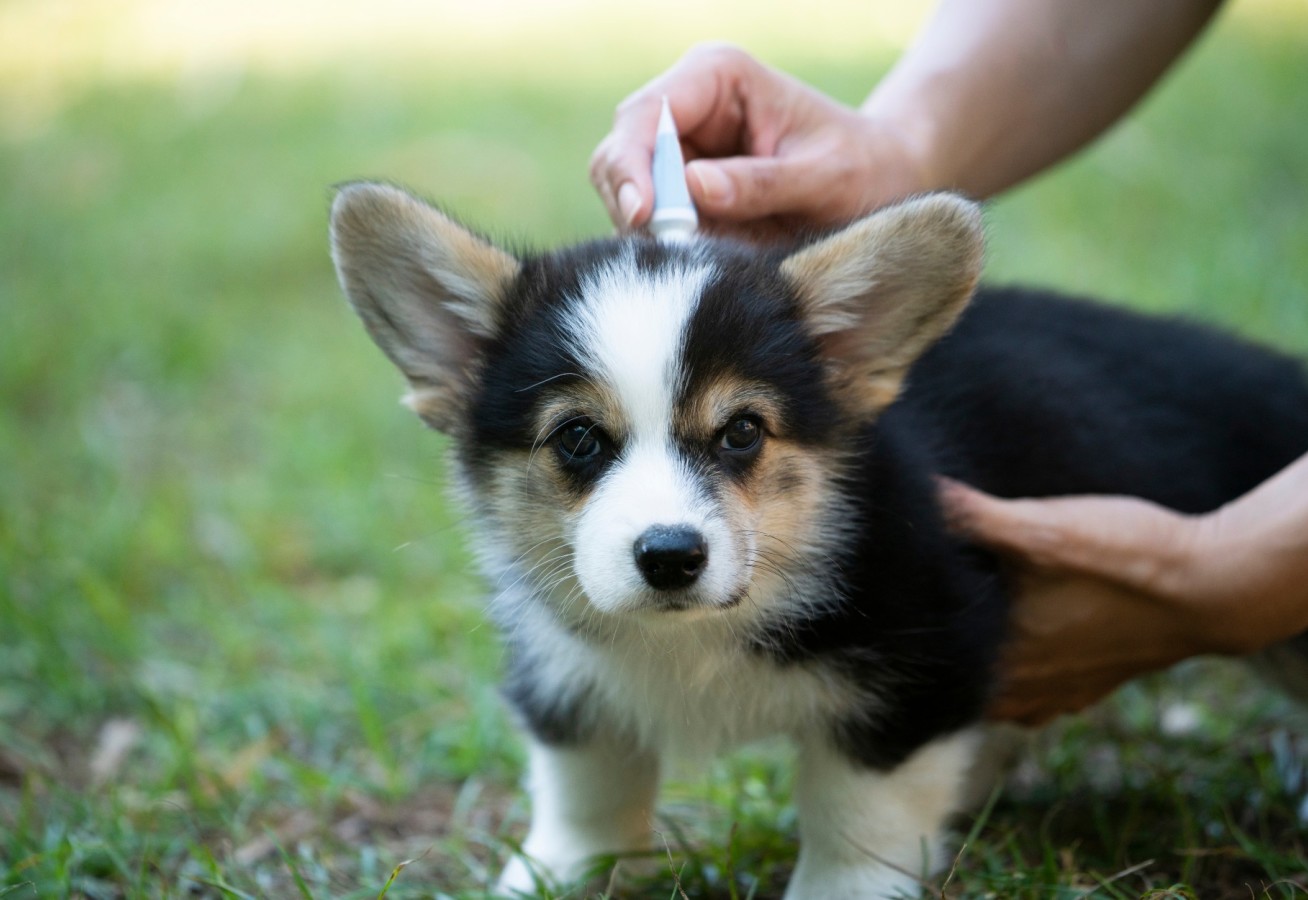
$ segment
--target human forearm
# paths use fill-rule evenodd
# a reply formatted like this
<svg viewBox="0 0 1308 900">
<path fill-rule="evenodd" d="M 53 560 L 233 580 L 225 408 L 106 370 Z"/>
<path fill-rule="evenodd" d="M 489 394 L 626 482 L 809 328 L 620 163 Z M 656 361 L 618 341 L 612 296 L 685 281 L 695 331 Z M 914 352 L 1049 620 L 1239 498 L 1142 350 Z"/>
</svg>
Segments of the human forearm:
<svg viewBox="0 0 1308 900">
<path fill-rule="evenodd" d="M 857 111 L 730 47 L 702 44 L 618 106 L 613 128 L 592 156 L 590 176 L 615 223 L 624 230 L 645 224 L 654 198 L 648 170 L 662 97 L 669 101 L 689 160 L 686 180 L 703 225 L 712 230 L 771 227 L 785 230 L 841 223 L 918 192 L 954 188 L 979 198 L 993 195 L 1070 154 L 1105 129 L 1147 90 L 1202 29 L 1221 0 L 944 0 L 913 46 Z"/>
<path fill-rule="evenodd" d="M 1254 652 L 1274 642 L 1308 630 L 1308 454 L 1253 490 L 1216 511 L 1195 520 L 1194 532 L 1188 552 L 1189 564 L 1178 569 L 1169 588 L 1175 594 L 1194 598 L 1199 624 L 1220 641 L 1219 650 L 1236 653 Z"/>
<path fill-rule="evenodd" d="M 927 181 L 923 189 L 955 188 L 977 197 L 991 196 L 1061 160 L 1096 137 L 1136 102 L 1195 38 L 1213 14 L 1221 0 L 1019 0 L 942 0 L 935 14 L 900 61 L 863 104 L 864 115 L 890 123 L 915 148 Z"/>
</svg>

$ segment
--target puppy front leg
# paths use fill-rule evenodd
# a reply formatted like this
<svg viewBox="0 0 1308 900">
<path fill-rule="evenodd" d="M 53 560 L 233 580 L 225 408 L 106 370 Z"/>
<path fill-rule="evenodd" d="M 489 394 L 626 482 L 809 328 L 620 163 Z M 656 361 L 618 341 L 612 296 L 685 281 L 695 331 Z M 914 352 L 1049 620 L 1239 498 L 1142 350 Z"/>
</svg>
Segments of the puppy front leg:
<svg viewBox="0 0 1308 900">
<path fill-rule="evenodd" d="M 962 731 L 927 744 L 891 771 L 877 771 L 854 762 L 818 738 L 802 746 L 796 791 L 801 841 L 799 860 L 785 895 L 787 900 L 845 900 L 920 896 L 922 878 L 939 868 L 945 855 L 941 836 L 948 817 L 958 809 L 976 746 L 976 734 Z"/>
<path fill-rule="evenodd" d="M 523 855 L 510 860 L 497 886 L 497 893 L 535 892 L 538 876 L 565 885 L 585 875 L 588 861 L 598 855 L 643 850 L 650 846 L 652 814 L 659 777 L 657 756 L 616 738 L 597 738 L 575 746 L 552 746 L 533 739 L 530 748 L 528 785 L 532 803 L 531 827 L 523 844 Z"/>
</svg>

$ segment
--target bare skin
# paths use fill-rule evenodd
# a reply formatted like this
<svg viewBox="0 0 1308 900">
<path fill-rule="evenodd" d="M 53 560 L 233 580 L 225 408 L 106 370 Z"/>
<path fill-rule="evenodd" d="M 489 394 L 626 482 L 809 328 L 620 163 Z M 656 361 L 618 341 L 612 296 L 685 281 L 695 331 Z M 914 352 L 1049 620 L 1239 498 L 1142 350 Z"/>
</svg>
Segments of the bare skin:
<svg viewBox="0 0 1308 900">
<path fill-rule="evenodd" d="M 944 0 L 915 42 L 858 110 L 845 105 L 727 45 L 696 46 L 671 68 L 619 104 L 612 129 L 591 156 L 590 177 L 616 226 L 627 230 L 647 223 L 653 202 L 649 169 L 661 100 L 666 94 L 683 138 L 689 186 L 703 221 L 714 227 L 828 225 L 843 222 L 916 192 L 951 188 L 979 198 L 994 194 L 1055 163 L 1100 133 L 1137 101 L 1200 32 L 1218 5 L 1217 0 L 1105 0 L 1092 4 L 1071 0 Z"/>
<path fill-rule="evenodd" d="M 720 45 L 698 47 L 619 105 L 613 127 L 592 156 L 590 176 L 614 223 L 622 230 L 642 227 L 653 208 L 649 169 L 660 101 L 666 95 L 682 132 L 690 191 L 708 228 L 750 236 L 837 224 L 918 192 L 952 188 L 982 199 L 1015 185 L 1074 153 L 1124 114 L 1200 33 L 1219 5 L 1218 0 L 1102 0 L 943 0 L 917 40 L 858 110 L 842 104 L 738 50 Z M 1010 557 L 1022 585 L 992 716 L 1032 724 L 1095 702 L 1127 679 L 1201 653 L 1248 654 L 1308 630 L 1308 455 L 1244 497 L 1206 516 L 1184 516 L 1138 499 L 1115 496 L 1002 501 L 957 484 L 946 485 L 941 497 L 958 528 Z"/>
<path fill-rule="evenodd" d="M 663 95 L 667 96 L 683 140 L 688 185 L 704 226 L 723 231 L 744 229 L 753 234 L 843 222 L 920 190 L 924 179 L 903 139 L 874 118 L 864 116 L 791 77 L 766 66 L 739 49 L 724 45 L 704 45 L 691 50 L 673 68 L 622 102 L 612 130 L 591 157 L 591 178 L 616 225 L 622 229 L 641 227 L 649 218 L 654 200 L 650 172 L 653 139 Z"/>
<path fill-rule="evenodd" d="M 1015 559 L 1022 588 L 1011 622 L 1012 639 L 1003 656 L 1000 691 L 990 710 L 991 717 L 1034 725 L 1091 704 L 1129 679 L 1199 654 L 1247 655 L 1308 631 L 1308 458 L 1307 454 L 1255 490 L 1209 514 L 1189 517 L 1131 497 L 1075 497 L 1046 500 L 1001 500 L 956 483 L 946 483 L 941 494 L 954 527 Z"/>
</svg>

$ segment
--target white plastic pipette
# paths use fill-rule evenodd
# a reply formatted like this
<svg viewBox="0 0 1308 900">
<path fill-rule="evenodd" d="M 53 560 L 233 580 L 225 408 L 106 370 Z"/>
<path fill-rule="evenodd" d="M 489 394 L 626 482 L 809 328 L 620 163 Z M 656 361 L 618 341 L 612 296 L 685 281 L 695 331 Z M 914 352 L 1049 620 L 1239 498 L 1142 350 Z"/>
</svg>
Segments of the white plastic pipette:
<svg viewBox="0 0 1308 900">
<path fill-rule="evenodd" d="M 649 226 L 650 231 L 659 239 L 665 241 L 687 241 L 692 237 L 698 225 L 698 216 L 688 190 L 685 173 L 685 164 L 675 123 L 666 97 L 664 97 L 656 137 L 652 166 L 652 177 L 654 188 L 654 206 Z"/>
</svg>

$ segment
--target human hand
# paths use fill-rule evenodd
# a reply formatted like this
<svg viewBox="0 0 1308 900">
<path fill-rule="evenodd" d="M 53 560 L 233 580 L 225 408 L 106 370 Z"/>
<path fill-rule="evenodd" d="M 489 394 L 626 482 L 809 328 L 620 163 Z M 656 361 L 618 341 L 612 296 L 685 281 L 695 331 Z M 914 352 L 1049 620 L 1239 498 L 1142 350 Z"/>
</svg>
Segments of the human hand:
<svg viewBox="0 0 1308 900">
<path fill-rule="evenodd" d="M 1186 657 L 1212 650 L 1176 596 L 1176 579 L 1190 539 L 1186 518 L 1139 499 L 1118 497 L 1079 497 L 1042 500 L 1002 500 L 952 482 L 941 492 L 950 521 L 959 531 L 997 550 L 1013 562 L 1017 594 L 1010 615 L 1008 640 L 1000 656 L 998 691 L 987 713 L 993 718 L 1034 725 L 1090 705 L 1132 677 L 1166 667 Z"/>
<path fill-rule="evenodd" d="M 1143 500 L 1124 497 L 1074 497 L 1039 500 L 1002 500 L 953 482 L 943 484 L 942 500 L 953 527 L 1008 557 L 1014 565 L 1018 591 L 1010 619 L 1010 638 L 1001 655 L 998 690 L 988 715 L 1032 725 L 1091 704 L 1129 679 L 1203 653 L 1247 654 L 1301 633 L 1308 623 L 1308 463 L 1308 456 L 1234 503 L 1204 516 L 1184 516 Z"/>
<path fill-rule="evenodd" d="M 646 224 L 653 207 L 651 161 L 662 97 L 667 97 L 682 140 L 689 191 L 706 230 L 752 236 L 842 223 L 927 187 L 910 144 L 890 123 L 855 111 L 789 76 L 764 65 L 740 49 L 724 45 L 702 45 L 692 49 L 668 71 L 631 95 L 618 106 L 612 130 L 601 142 L 591 158 L 590 177 L 616 226 L 625 231 Z"/>
</svg>

